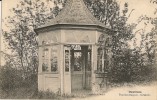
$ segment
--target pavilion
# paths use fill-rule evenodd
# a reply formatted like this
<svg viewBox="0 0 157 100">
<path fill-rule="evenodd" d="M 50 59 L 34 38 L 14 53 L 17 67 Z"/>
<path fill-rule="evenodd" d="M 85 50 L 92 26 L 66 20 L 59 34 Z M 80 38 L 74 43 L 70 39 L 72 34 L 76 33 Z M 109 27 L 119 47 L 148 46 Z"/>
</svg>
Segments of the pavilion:
<svg viewBox="0 0 157 100">
<path fill-rule="evenodd" d="M 111 49 L 109 46 L 112 40 L 111 30 L 105 27 L 105 25 L 97 20 L 91 13 L 85 5 L 83 0 L 67 0 L 66 5 L 56 18 L 50 20 L 43 25 L 40 26 L 35 30 L 38 35 L 39 39 L 39 56 L 38 79 L 38 89 L 42 91 L 49 90 L 56 93 L 65 94 L 70 94 L 77 90 L 83 91 L 81 90 L 90 90 L 94 93 L 101 90 L 102 86 L 106 89 L 106 85 L 101 84 L 106 83 L 107 73 L 106 71 L 108 66 L 110 66 L 111 60 Z"/>
</svg>

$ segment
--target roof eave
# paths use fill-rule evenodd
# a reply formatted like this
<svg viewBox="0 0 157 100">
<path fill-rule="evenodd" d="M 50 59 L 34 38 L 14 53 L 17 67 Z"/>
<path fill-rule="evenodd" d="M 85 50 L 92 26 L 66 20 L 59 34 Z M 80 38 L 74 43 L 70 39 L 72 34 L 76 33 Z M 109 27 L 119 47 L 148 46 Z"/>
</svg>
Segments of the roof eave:
<svg viewBox="0 0 157 100">
<path fill-rule="evenodd" d="M 40 27 L 33 30 L 37 33 L 37 35 L 42 32 L 54 30 L 59 29 L 78 29 L 93 30 L 98 30 L 104 32 L 106 34 L 113 35 L 117 32 L 106 27 L 101 25 L 97 25 L 93 24 L 94 25 L 83 24 L 85 25 L 79 24 L 55 24 L 53 25 L 48 26 Z"/>
<path fill-rule="evenodd" d="M 93 28 L 97 28 L 102 29 L 102 30 L 106 28 L 106 27 L 99 25 L 94 25 L 96 24 L 90 25 L 92 24 L 88 25 L 90 24 L 56 24 L 52 25 L 44 26 L 34 29 L 37 34 L 39 31 L 47 29 L 48 32 L 49 29 L 53 29 L 64 28 L 85 28 L 89 27 L 89 29 L 93 27 Z"/>
</svg>

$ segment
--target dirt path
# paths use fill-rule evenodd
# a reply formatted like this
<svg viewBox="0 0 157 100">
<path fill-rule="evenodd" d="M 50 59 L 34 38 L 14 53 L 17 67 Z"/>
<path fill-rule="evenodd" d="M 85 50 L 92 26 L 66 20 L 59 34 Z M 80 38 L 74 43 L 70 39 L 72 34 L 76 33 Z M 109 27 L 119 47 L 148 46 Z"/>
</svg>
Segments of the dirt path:
<svg viewBox="0 0 157 100">
<path fill-rule="evenodd" d="M 127 87 L 115 88 L 111 90 L 104 95 L 93 96 L 84 98 L 73 98 L 70 100 L 157 100 L 157 85 L 155 84 L 148 86 L 141 86 Z"/>
</svg>

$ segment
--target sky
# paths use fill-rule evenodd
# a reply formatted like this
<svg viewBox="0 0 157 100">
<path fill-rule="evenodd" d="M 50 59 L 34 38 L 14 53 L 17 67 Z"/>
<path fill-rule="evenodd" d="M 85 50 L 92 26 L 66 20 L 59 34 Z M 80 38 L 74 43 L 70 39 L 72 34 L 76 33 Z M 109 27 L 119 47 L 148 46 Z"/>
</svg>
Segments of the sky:
<svg viewBox="0 0 157 100">
<path fill-rule="evenodd" d="M 138 19 L 141 15 L 147 15 L 149 17 L 156 17 L 157 15 L 154 15 L 154 13 L 156 5 L 151 4 L 150 1 L 151 0 L 117 0 L 121 7 L 122 10 L 123 8 L 123 6 L 125 2 L 127 2 L 129 6 L 129 11 L 130 13 L 133 8 L 134 10 L 131 15 L 128 21 L 128 23 L 136 23 Z M 20 0 L 2 0 L 2 19 L 3 19 L 8 16 L 12 14 L 9 11 L 9 9 L 12 9 L 13 7 L 17 7 L 16 6 Z M 3 44 L 3 37 L 1 37 L 1 50 L 7 52 L 6 47 L 5 49 L 5 44 Z M 135 31 L 146 26 L 143 26 L 146 24 L 142 23 L 137 26 L 137 29 L 133 30 Z M 147 25 L 146 30 L 149 31 L 150 31 L 152 27 L 151 25 Z M 137 38 L 141 38 L 138 36 L 137 34 Z"/>
<path fill-rule="evenodd" d="M 140 16 L 145 15 L 148 17 L 153 17 L 151 18 L 157 17 L 157 14 L 154 14 L 156 6 L 157 6 L 156 4 L 150 3 L 150 0 L 118 0 L 118 1 L 121 5 L 122 8 L 122 4 L 123 6 L 126 1 L 129 5 L 129 11 L 127 12 L 131 12 L 132 9 L 134 9 L 128 21 L 128 23 L 137 23 L 138 20 Z M 151 30 L 154 26 L 150 23 L 145 22 L 147 21 L 142 21 L 142 22 L 138 24 L 136 28 L 133 30 L 133 34 L 135 34 L 135 36 L 137 39 L 137 44 L 139 47 L 141 39 L 141 35 L 142 31 L 137 31 L 144 28 L 145 28 L 145 34 L 151 31 Z M 132 49 L 133 48 L 134 48 L 133 44 L 133 40 L 129 42 Z"/>
<path fill-rule="evenodd" d="M 138 17 L 142 15 L 146 15 L 150 17 L 153 17 L 151 16 L 155 17 L 154 13 L 156 5 L 151 3 L 150 4 L 150 0 L 119 0 L 117 1 L 121 4 L 119 5 L 123 5 L 126 1 L 129 5 L 129 12 L 133 9 L 134 9 L 133 14 L 132 12 L 131 16 L 129 20 L 129 23 L 137 21 Z"/>
<path fill-rule="evenodd" d="M 2 12 L 1 7 L 2 7 L 1 4 L 1 0 L 0 2 L 0 23 L 2 18 L 1 17 L 2 16 L 1 13 Z M 0 24 L 0 37 L 1 37 L 1 22 Z M 0 42 L 0 51 L 1 49 L 1 40 Z M 0 58 L 0 66 L 1 64 L 1 57 Z M 1 52 L 0 55 L 1 56 Z M 1 38 L 0 38 L 0 39 L 1 39 Z"/>
<path fill-rule="evenodd" d="M 1 12 L 1 6 L 2 8 L 1 4 L 1 0 L 0 2 L 0 22 L 1 22 L 1 15 L 2 17 Z M 0 27 L 1 27 L 1 23 L 0 23 Z"/>
<path fill-rule="evenodd" d="M 152 5 L 154 4 L 150 3 L 150 0 L 117 0 L 120 5 L 121 5 L 121 9 L 122 9 L 125 2 L 127 2 L 129 5 L 129 11 L 132 11 L 130 10 L 135 9 L 132 14 L 129 20 L 129 23 L 134 22 L 138 19 L 139 16 L 144 15 L 150 16 L 154 16 L 154 13 L 155 9 L 154 9 L 156 5 Z M 12 7 L 16 7 L 16 4 L 21 0 L 3 0 L 2 3 L 3 3 L 2 6 L 2 11 L 3 9 L 2 15 L 3 13 L 2 18 L 3 18 L 9 15 L 10 13 L 9 14 L 9 9 L 14 8 Z"/>
<path fill-rule="evenodd" d="M 122 10 L 123 8 L 123 6 L 126 1 L 129 5 L 129 9 L 128 13 L 129 11 L 130 13 L 133 8 L 134 10 L 131 15 L 129 19 L 128 23 L 133 23 L 137 22 L 137 19 L 142 15 L 147 15 L 149 17 L 155 17 L 154 13 L 156 5 L 155 5 L 151 3 L 150 4 L 150 0 L 117 0 L 121 7 Z M 12 9 L 13 7 L 17 7 L 16 6 L 20 0 L 3 0 L 2 3 L 3 3 L 2 6 L 2 12 L 3 10 L 2 15 L 2 19 L 3 19 L 7 16 L 11 14 L 10 12 L 9 14 L 9 9 Z M 141 27 L 143 27 L 142 25 Z"/>
</svg>

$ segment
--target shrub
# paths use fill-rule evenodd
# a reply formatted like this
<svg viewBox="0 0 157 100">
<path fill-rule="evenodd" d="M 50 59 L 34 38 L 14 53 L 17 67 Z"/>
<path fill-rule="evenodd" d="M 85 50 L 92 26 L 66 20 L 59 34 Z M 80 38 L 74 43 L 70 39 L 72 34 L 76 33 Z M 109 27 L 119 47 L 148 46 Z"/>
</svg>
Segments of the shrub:
<svg viewBox="0 0 157 100">
<path fill-rule="evenodd" d="M 0 89 L 7 92 L 8 91 L 12 90 L 16 88 L 25 87 L 30 87 L 32 86 L 37 87 L 37 73 L 35 73 L 27 72 L 27 75 L 24 76 L 24 72 L 23 71 L 19 69 L 13 68 L 8 64 L 5 64 L 7 65 L 1 67 L 0 72 Z"/>
<path fill-rule="evenodd" d="M 12 90 L 13 89 L 19 86 L 22 79 L 22 77 L 17 74 L 17 70 L 16 69 L 11 67 L 7 65 L 3 66 L 0 70 L 0 88 L 4 91 Z"/>
<path fill-rule="evenodd" d="M 37 91 L 37 90 L 33 93 L 35 94 L 31 97 L 34 99 L 57 99 L 59 96 L 56 94 L 48 90 L 46 91 Z"/>
</svg>

